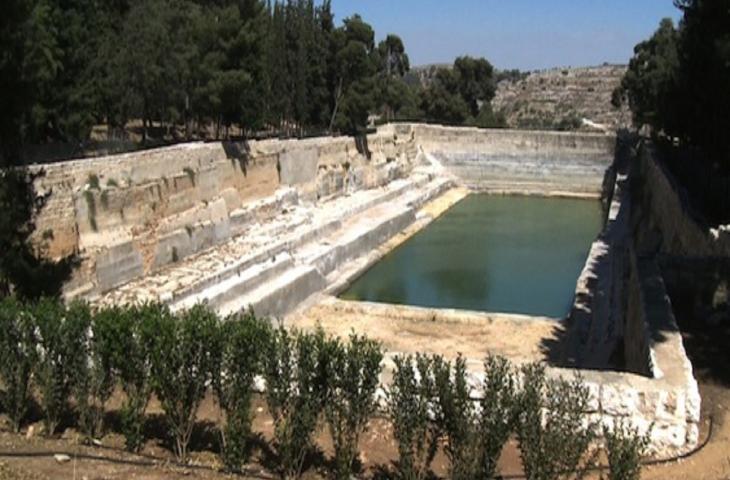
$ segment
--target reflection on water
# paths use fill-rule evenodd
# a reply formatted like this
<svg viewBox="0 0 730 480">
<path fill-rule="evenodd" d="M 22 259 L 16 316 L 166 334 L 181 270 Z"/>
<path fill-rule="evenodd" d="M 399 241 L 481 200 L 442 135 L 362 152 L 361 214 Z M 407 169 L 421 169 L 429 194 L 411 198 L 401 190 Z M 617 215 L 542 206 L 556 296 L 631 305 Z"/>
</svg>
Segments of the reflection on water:
<svg viewBox="0 0 730 480">
<path fill-rule="evenodd" d="M 341 297 L 347 299 L 446 308 L 453 308 L 564 317 L 569 311 L 577 278 L 583 266 L 591 243 L 601 228 L 601 210 L 599 201 L 480 195 L 470 195 L 408 241 L 385 257 L 357 280 Z"/>
</svg>

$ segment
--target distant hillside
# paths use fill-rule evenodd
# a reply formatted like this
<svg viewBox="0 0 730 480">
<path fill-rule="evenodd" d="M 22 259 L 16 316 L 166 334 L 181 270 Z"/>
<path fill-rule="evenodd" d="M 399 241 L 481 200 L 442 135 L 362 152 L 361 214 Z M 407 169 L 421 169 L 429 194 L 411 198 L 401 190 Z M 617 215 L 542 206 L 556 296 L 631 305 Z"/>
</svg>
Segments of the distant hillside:
<svg viewBox="0 0 730 480">
<path fill-rule="evenodd" d="M 601 125 L 611 132 L 631 120 L 628 110 L 616 111 L 611 104 L 611 93 L 620 82 L 627 66 L 619 65 L 604 65 L 596 67 L 570 68 L 559 68 L 529 73 L 526 77 L 518 81 L 504 80 L 499 83 L 496 95 L 492 102 L 493 109 L 504 113 L 508 125 L 513 128 L 525 128 L 602 130 Z"/>
</svg>

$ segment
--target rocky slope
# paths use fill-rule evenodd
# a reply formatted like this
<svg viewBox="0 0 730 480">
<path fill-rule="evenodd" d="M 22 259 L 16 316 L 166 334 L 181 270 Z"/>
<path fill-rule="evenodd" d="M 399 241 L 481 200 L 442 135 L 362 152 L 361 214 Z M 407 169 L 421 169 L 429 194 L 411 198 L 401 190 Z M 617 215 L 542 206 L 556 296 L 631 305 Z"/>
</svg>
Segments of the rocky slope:
<svg viewBox="0 0 730 480">
<path fill-rule="evenodd" d="M 521 128 L 612 131 L 631 120 L 627 109 L 617 110 L 611 105 L 611 94 L 620 81 L 627 67 L 622 65 L 603 65 L 596 67 L 570 68 L 559 68 L 532 72 L 524 78 L 517 81 L 505 80 L 499 83 L 496 95 L 492 102 L 493 110 L 503 112 L 510 127 Z"/>
</svg>

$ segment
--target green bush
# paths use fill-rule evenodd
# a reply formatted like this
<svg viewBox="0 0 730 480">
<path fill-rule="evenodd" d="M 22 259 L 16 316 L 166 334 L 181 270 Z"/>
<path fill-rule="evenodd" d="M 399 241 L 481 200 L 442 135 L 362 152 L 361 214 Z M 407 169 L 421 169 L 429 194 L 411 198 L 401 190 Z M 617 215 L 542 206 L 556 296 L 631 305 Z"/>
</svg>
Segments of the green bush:
<svg viewBox="0 0 730 480">
<path fill-rule="evenodd" d="M 259 320 L 251 312 L 232 316 L 227 319 L 220 329 L 220 335 L 214 354 L 218 355 L 212 373 L 212 381 L 221 408 L 224 413 L 224 424 L 221 429 L 222 452 L 224 464 L 231 470 L 238 470 L 248 459 L 250 452 L 251 423 L 252 419 L 251 407 L 253 396 L 253 384 L 255 376 L 261 372 L 263 346 L 268 343 L 271 333 L 271 328 L 268 320 Z"/>
<path fill-rule="evenodd" d="M 151 303 L 143 305 L 121 308 L 117 307 L 107 310 L 105 315 L 115 320 L 105 324 L 110 339 L 111 363 L 115 375 L 120 379 L 126 398 L 121 410 L 121 425 L 128 451 L 137 451 L 142 447 L 144 440 L 145 411 L 150 400 L 152 389 L 152 354 L 153 342 L 157 334 L 157 326 L 161 319 L 171 316 L 166 306 Z"/>
<path fill-rule="evenodd" d="M 34 376 L 39 388 L 46 432 L 50 435 L 54 434 L 61 420 L 62 415 L 66 413 L 72 384 L 73 371 L 85 358 L 83 341 L 90 326 L 90 316 L 87 308 L 79 304 L 72 305 L 68 310 L 58 301 L 46 298 L 38 301 L 32 309 L 36 327 L 39 353 L 36 371 Z"/>
<path fill-rule="evenodd" d="M 477 404 L 468 381 L 465 360 L 460 356 L 451 364 L 438 355 L 429 360 L 433 378 L 433 413 L 438 427 L 435 434 L 445 437 L 444 449 L 450 464 L 449 477 L 453 479 L 495 478 L 497 462 L 504 446 L 513 430 L 515 421 L 515 373 L 510 363 L 502 357 L 488 356 L 484 363 L 485 376 L 481 386 L 482 394 Z M 419 409 L 414 405 L 400 408 L 404 417 Z M 406 384 L 413 382 L 406 369 L 404 377 Z M 421 378 L 428 378 L 428 374 L 421 373 Z M 411 397 L 419 395 L 410 393 Z"/>
<path fill-rule="evenodd" d="M 198 305 L 177 316 L 164 315 L 159 318 L 152 354 L 152 370 L 154 391 L 161 404 L 173 438 L 175 454 L 182 463 L 187 460 L 188 447 L 195 423 L 198 408 L 206 392 L 206 387 L 214 362 L 213 348 L 217 338 L 218 318 L 216 314 L 204 306 Z"/>
<path fill-rule="evenodd" d="M 443 360 L 441 356 L 435 356 L 433 363 L 436 399 L 436 420 L 446 438 L 445 451 L 450 463 L 450 478 L 457 480 L 475 478 L 478 470 L 478 450 L 479 438 L 477 434 L 477 421 L 475 405 L 471 398 L 471 390 L 467 382 L 465 359 L 460 356 L 456 359 L 452 368 L 451 363 Z"/>
<path fill-rule="evenodd" d="M 349 344 L 343 345 L 338 342 L 331 342 L 335 345 L 331 361 L 327 363 L 328 371 L 328 379 L 327 398 L 325 404 L 325 414 L 335 450 L 335 477 L 342 480 L 351 478 L 353 464 L 358 454 L 358 446 L 360 437 L 377 407 L 376 391 L 378 387 L 383 353 L 380 344 L 365 337 L 351 334 Z"/>
<path fill-rule="evenodd" d="M 31 378 L 36 359 L 34 326 L 24 304 L 12 297 L 8 297 L 0 301 L 0 359 L 0 379 L 4 388 L 1 399 L 1 405 L 9 417 L 13 431 L 18 432 L 27 413 L 31 400 Z"/>
<path fill-rule="evenodd" d="M 267 347 L 264 359 L 264 376 L 266 383 L 266 398 L 269 411 L 274 421 L 274 442 L 279 458 L 282 478 L 297 478 L 301 477 L 307 455 L 312 452 L 314 444 L 313 437 L 323 405 L 326 388 L 327 352 L 330 347 L 321 330 L 314 334 L 292 333 L 281 327 L 274 332 Z"/>
<path fill-rule="evenodd" d="M 572 381 L 547 379 L 544 367 L 538 364 L 531 364 L 522 368 L 523 384 L 518 401 L 517 433 L 525 475 L 528 480 L 552 480 L 567 476 L 582 478 L 591 462 L 587 460 L 581 465 L 591 444 L 596 437 L 596 425 L 592 423 L 585 425 L 583 413 L 587 410 L 589 393 L 579 377 Z"/>
<path fill-rule="evenodd" d="M 514 369 L 508 360 L 503 357 L 489 355 L 484 362 L 485 377 L 482 386 L 482 396 L 480 400 L 480 410 L 478 415 L 480 447 L 478 462 L 479 462 L 479 478 L 495 478 L 497 463 L 502 450 L 514 429 L 517 412 L 516 407 L 516 381 Z"/>
<path fill-rule="evenodd" d="M 435 389 L 432 372 L 433 359 L 419 354 L 414 358 L 410 356 L 394 358 L 395 367 L 392 383 L 388 392 L 388 409 L 398 447 L 399 458 L 398 462 L 399 476 L 404 480 L 421 480 L 427 476 L 432 462 L 437 451 L 440 434 L 437 424 L 432 420 L 433 400 Z"/>
<path fill-rule="evenodd" d="M 643 436 L 638 434 L 638 431 L 629 427 L 624 421 L 618 420 L 612 430 L 604 427 L 603 432 L 605 443 L 605 449 L 609 467 L 609 480 L 639 480 L 641 472 L 641 461 L 642 457 L 646 452 L 649 442 L 649 433 Z"/>
<path fill-rule="evenodd" d="M 77 304 L 71 307 L 70 314 L 81 316 L 89 327 L 79 340 L 80 353 L 72 372 L 72 390 L 79 416 L 79 426 L 88 439 L 98 438 L 103 435 L 103 423 L 105 411 L 105 406 L 112 394 L 115 378 L 112 367 L 113 344 L 117 341 L 113 325 L 117 320 L 116 309 L 102 310 L 92 317 L 87 306 L 82 304 Z"/>
</svg>

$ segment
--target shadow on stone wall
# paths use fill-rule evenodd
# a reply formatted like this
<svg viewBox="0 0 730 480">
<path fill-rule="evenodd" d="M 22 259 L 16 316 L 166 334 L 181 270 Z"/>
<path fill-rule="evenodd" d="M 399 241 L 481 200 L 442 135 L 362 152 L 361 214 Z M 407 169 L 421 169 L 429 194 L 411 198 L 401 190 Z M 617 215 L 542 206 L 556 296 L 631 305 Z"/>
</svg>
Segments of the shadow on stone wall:
<svg viewBox="0 0 730 480">
<path fill-rule="evenodd" d="M 691 259 L 676 257 L 663 257 L 660 261 L 660 266 L 677 322 L 682 332 L 684 345 L 692 362 L 697 376 L 730 387 L 730 298 L 730 259 L 707 258 L 699 259 Z"/>
<path fill-rule="evenodd" d="M 228 159 L 239 164 L 241 170 L 247 177 L 248 167 L 250 160 L 250 144 L 246 141 L 242 141 L 238 142 L 234 141 L 221 141 L 222 147 Z"/>
<path fill-rule="evenodd" d="M 44 175 L 45 171 L 28 172 L 26 168 L 4 168 L 0 173 L 0 208 L 3 216 L 0 222 L 0 249 L 2 253 L 0 260 L 0 296 L 15 294 L 27 299 L 36 299 L 43 296 L 55 297 L 60 295 L 64 284 L 79 265 L 77 253 L 58 259 L 49 258 L 47 254 L 47 246 L 53 239 L 53 229 L 40 231 L 40 242 L 31 240 L 37 228 L 36 221 L 52 193 L 39 194 L 34 187 L 35 180 Z"/>
<path fill-rule="evenodd" d="M 553 338 L 543 340 L 541 350 L 552 366 L 598 370 L 625 371 L 626 365 L 624 341 L 626 318 L 627 297 L 629 236 L 628 221 L 631 206 L 628 201 L 626 180 L 631 158 L 635 154 L 638 137 L 625 129 L 617 133 L 613 162 L 604 174 L 601 197 L 604 213 L 604 227 L 591 247 L 586 266 L 577 282 L 576 293 L 572 310 L 564 325 Z"/>
</svg>

